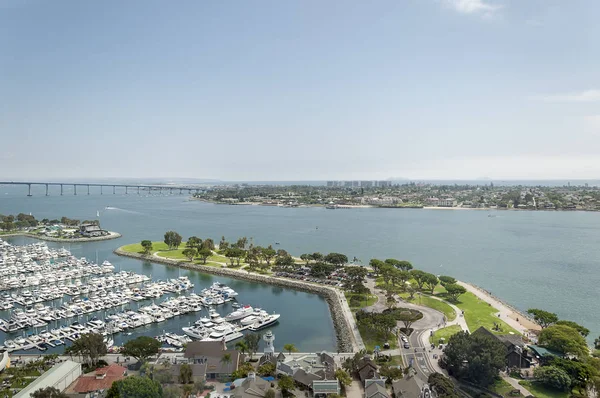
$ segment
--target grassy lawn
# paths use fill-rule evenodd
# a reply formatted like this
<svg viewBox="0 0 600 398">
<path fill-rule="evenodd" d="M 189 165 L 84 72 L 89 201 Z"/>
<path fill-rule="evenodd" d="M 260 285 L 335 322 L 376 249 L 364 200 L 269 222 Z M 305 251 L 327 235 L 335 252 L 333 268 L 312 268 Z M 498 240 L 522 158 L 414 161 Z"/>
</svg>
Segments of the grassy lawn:
<svg viewBox="0 0 600 398">
<path fill-rule="evenodd" d="M 184 242 L 176 249 L 170 250 L 164 242 L 153 242 L 152 253 L 156 253 L 157 256 L 175 260 L 183 260 L 188 261 L 187 257 L 182 254 L 186 247 Z M 193 263 L 211 266 L 216 266 L 221 267 L 221 263 L 229 263 L 228 258 L 218 254 L 212 254 L 207 260 L 207 264 L 203 264 L 202 260 L 198 258 L 194 259 Z M 139 254 L 143 254 L 143 249 L 140 243 L 126 245 L 121 247 L 122 250 L 126 252 Z M 240 263 L 240 266 L 244 265 L 246 263 Z"/>
<path fill-rule="evenodd" d="M 418 297 L 415 298 L 414 302 L 431 308 L 439 311 L 443 313 L 446 317 L 446 321 L 453 321 L 456 317 L 456 312 L 451 306 L 444 302 L 435 299 L 429 296 L 425 295 L 421 295 L 420 298 Z"/>
<path fill-rule="evenodd" d="M 447 343 L 449 338 L 453 335 L 461 331 L 462 330 L 460 326 L 458 325 L 453 325 L 446 327 L 438 330 L 434 332 L 433 336 L 430 336 L 429 342 L 433 343 L 438 344 L 440 339 L 444 338 L 445 343 Z"/>
<path fill-rule="evenodd" d="M 367 332 L 363 327 L 359 327 L 359 331 L 364 343 L 367 350 L 372 352 L 376 346 L 380 346 L 383 351 L 383 346 L 386 341 L 390 344 L 390 349 L 394 349 L 397 348 L 397 341 L 396 337 L 392 334 L 386 337 L 378 334 L 376 335 Z"/>
<path fill-rule="evenodd" d="M 546 387 L 542 385 L 535 382 L 523 380 L 518 383 L 529 390 L 535 397 L 540 398 L 566 398 L 570 395 L 568 392 L 560 391 Z"/>
<path fill-rule="evenodd" d="M 473 293 L 468 292 L 459 296 L 459 302 L 455 305 L 465 312 L 465 319 L 471 332 L 473 332 L 481 326 L 485 327 L 496 334 L 508 334 L 510 331 L 516 334 L 520 334 L 494 314 L 498 312 L 496 309 L 487 303 L 477 298 Z M 495 324 L 500 324 L 500 331 L 493 330 Z"/>
<path fill-rule="evenodd" d="M 127 245 L 121 247 L 121 250 L 131 253 L 143 254 L 143 249 L 141 245 L 141 243 L 136 243 Z M 152 242 L 153 244 L 152 250 L 153 252 L 162 251 L 167 251 L 169 250 L 167 245 L 163 242 Z M 185 247 L 185 246 L 184 242 L 180 247 Z"/>
<path fill-rule="evenodd" d="M 354 310 L 370 306 L 376 303 L 378 299 L 376 295 L 369 294 L 368 296 L 363 294 L 359 295 L 348 292 L 344 292 L 345 296 L 350 308 Z M 361 305 L 357 306 L 354 306 L 354 307 L 350 305 L 351 298 L 356 296 L 361 299 Z"/>
<path fill-rule="evenodd" d="M 502 379 L 498 379 L 500 380 L 496 380 L 493 384 L 488 387 L 488 389 L 496 393 L 505 397 L 511 397 L 510 392 L 516 389 L 512 386 L 506 381 Z"/>
</svg>

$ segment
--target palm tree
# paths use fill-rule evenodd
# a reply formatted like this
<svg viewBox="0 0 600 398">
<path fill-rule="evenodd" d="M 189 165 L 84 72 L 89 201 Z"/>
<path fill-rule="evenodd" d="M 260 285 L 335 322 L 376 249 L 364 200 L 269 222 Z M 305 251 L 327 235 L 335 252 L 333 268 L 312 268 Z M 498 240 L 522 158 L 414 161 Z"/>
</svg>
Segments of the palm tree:
<svg viewBox="0 0 600 398">
<path fill-rule="evenodd" d="M 296 352 L 298 351 L 294 344 L 289 343 L 284 345 L 284 349 L 286 352 L 287 350 L 290 356 L 291 354 L 291 352 Z"/>
<path fill-rule="evenodd" d="M 245 341 L 240 341 L 235 344 L 235 348 L 243 354 L 245 354 L 247 351 L 248 353 L 248 346 Z"/>
<path fill-rule="evenodd" d="M 187 384 L 182 386 L 182 393 L 184 398 L 188 398 L 192 392 L 194 388 L 194 386 L 190 384 Z"/>
<path fill-rule="evenodd" d="M 232 361 L 231 354 L 229 353 L 225 353 L 221 359 L 220 362 L 223 364 L 227 365 L 228 373 L 228 374 L 232 373 L 230 371 L 230 365 Z"/>
</svg>

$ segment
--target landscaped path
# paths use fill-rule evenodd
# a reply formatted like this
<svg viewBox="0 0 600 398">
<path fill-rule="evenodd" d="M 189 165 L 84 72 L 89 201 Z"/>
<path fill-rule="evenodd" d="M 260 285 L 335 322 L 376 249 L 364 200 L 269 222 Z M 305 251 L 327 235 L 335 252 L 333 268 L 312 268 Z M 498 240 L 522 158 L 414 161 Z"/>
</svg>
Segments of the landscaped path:
<svg viewBox="0 0 600 398">
<path fill-rule="evenodd" d="M 510 326 L 526 336 L 528 336 L 529 330 L 541 330 L 541 327 L 527 318 L 516 310 L 511 308 L 482 289 L 470 284 L 458 281 L 457 283 L 465 288 L 483 301 L 488 303 L 498 311 L 500 318 Z"/>
</svg>

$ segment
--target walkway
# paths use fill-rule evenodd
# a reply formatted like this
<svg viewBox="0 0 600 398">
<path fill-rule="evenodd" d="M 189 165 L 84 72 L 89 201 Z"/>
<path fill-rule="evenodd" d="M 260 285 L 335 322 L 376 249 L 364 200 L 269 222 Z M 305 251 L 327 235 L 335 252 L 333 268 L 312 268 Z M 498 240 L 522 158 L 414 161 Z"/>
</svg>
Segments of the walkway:
<svg viewBox="0 0 600 398">
<path fill-rule="evenodd" d="M 504 372 L 500 372 L 502 379 L 509 383 L 514 388 L 519 390 L 525 397 L 529 396 L 533 396 L 533 394 L 524 387 L 519 384 L 518 381 L 505 374 Z"/>
<path fill-rule="evenodd" d="M 464 287 L 480 299 L 486 302 L 499 311 L 500 318 L 510 326 L 526 336 L 528 335 L 529 330 L 541 330 L 541 327 L 514 309 L 492 296 L 487 292 L 482 289 L 470 284 L 459 281 L 456 283 Z"/>
</svg>

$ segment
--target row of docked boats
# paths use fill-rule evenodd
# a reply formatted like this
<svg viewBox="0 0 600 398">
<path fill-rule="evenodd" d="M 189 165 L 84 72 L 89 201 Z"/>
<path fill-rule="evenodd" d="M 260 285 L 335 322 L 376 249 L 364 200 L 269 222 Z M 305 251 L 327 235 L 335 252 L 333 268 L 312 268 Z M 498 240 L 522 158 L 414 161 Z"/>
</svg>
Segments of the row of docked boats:
<svg viewBox="0 0 600 398">
<path fill-rule="evenodd" d="M 192 325 L 182 328 L 183 332 L 191 338 L 203 341 L 222 341 L 229 342 L 243 337 L 242 331 L 246 330 L 253 331 L 257 331 L 277 323 L 281 314 L 270 314 L 263 310 L 246 305 L 223 317 L 215 311 L 211 310 L 208 317 L 203 317 L 198 320 Z"/>
</svg>

